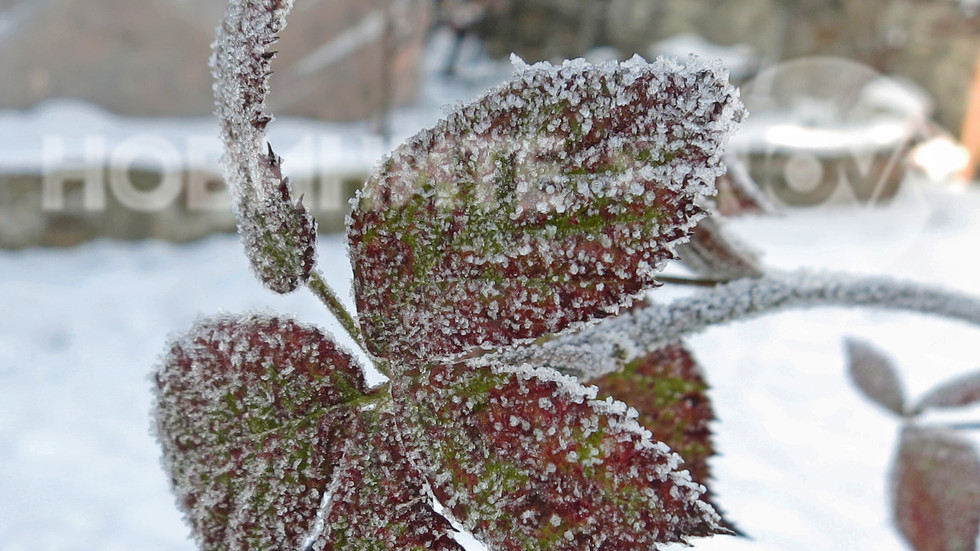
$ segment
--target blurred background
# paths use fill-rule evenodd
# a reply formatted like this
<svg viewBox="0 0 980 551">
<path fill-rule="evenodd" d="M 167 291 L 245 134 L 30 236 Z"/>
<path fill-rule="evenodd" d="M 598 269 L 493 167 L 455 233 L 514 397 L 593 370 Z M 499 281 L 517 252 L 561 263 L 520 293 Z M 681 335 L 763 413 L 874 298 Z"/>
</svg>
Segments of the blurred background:
<svg viewBox="0 0 980 551">
<path fill-rule="evenodd" d="M 761 185 L 779 204 L 803 206 L 839 201 L 888 199 L 912 169 L 932 180 L 974 179 L 980 139 L 980 3 L 975 0 L 496 0 L 300 0 L 279 48 L 269 105 L 280 122 L 270 136 L 299 189 L 318 214 L 324 231 L 339 231 L 347 199 L 384 152 L 441 115 L 441 105 L 467 99 L 507 77 L 511 52 L 530 62 L 583 56 L 593 61 L 665 54 L 685 59 L 690 53 L 723 60 L 753 114 L 732 146 Z M 207 59 L 215 25 L 225 2 L 217 0 L 0 0 L 0 155 L 0 247 L 67 246 L 104 236 L 127 239 L 153 237 L 184 242 L 233 227 L 221 178 Z"/>
<path fill-rule="evenodd" d="M 387 151 L 444 115 L 444 106 L 471 99 L 511 75 L 511 52 L 530 62 L 584 56 L 591 61 L 694 54 L 723 62 L 752 113 L 730 143 L 731 158 L 781 212 L 773 216 L 744 216 L 727 225 L 761 252 L 766 268 L 832 270 L 890 275 L 980 294 L 980 187 L 980 0 L 297 0 L 273 67 L 269 139 L 320 225 L 319 266 L 350 308 L 350 273 L 341 232 L 349 198 Z M 329 314 L 305 291 L 275 297 L 253 279 L 236 236 L 219 162 L 221 152 L 206 59 L 225 0 L 0 0 L 0 551 L 189 551 L 195 547 L 174 503 L 152 433 L 152 373 L 170 337 L 202 314 L 260 309 L 293 313 L 338 335 L 337 340 L 353 349 Z M 890 519 L 888 472 L 900 423 L 861 398 L 847 382 L 840 342 L 846 335 L 867 339 L 894 356 L 910 396 L 977 367 L 977 329 L 918 316 L 833 310 L 788 313 L 695 335 L 689 341 L 707 372 L 717 413 L 713 494 L 748 537 L 697 541 L 697 550 L 778 551 L 907 550 Z M 665 285 L 655 297 L 677 297 L 689 290 Z"/>
</svg>

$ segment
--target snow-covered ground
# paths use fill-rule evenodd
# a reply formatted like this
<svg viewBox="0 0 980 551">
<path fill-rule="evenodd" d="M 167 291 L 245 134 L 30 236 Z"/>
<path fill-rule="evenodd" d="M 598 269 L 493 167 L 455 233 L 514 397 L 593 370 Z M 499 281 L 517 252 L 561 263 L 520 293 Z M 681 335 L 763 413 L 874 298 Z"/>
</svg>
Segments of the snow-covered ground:
<svg viewBox="0 0 980 551">
<path fill-rule="evenodd" d="M 0 365 L 0 549 L 6 551 L 147 550 L 192 550 L 159 463 L 159 448 L 149 433 L 151 394 L 149 377 L 170 334 L 189 326 L 198 314 L 263 309 L 290 313 L 341 333 L 324 309 L 305 291 L 281 298 L 265 291 L 253 278 L 235 237 L 217 236 L 192 244 L 97 242 L 69 250 L 30 250 L 0 253 Z M 885 477 L 898 427 L 896 421 L 859 397 L 846 381 L 840 339 L 847 334 L 868 339 L 896 357 L 913 395 L 948 376 L 977 368 L 978 329 L 951 322 L 905 314 L 827 309 L 782 314 L 712 330 L 692 338 L 692 344 L 707 370 L 720 422 L 715 425 L 720 456 L 714 462 L 720 504 L 752 539 L 719 538 L 697 542 L 696 549 L 759 550 L 898 550 L 903 546 L 889 523 Z M 979 293 L 980 194 L 921 189 L 904 195 L 889 208 L 836 207 L 737 222 L 736 230 L 764 251 L 769 265 L 786 268 L 800 266 L 873 273 L 888 273 Z M 326 236 L 321 243 L 320 262 L 333 284 L 347 297 L 349 272 L 341 236 Z M 678 292 L 664 288 L 659 296 Z"/>
<path fill-rule="evenodd" d="M 150 432 L 151 374 L 170 335 L 188 327 L 198 315 L 259 309 L 285 312 L 330 329 L 345 343 L 337 324 L 306 290 L 282 298 L 265 291 L 252 276 L 235 236 L 215 236 L 193 244 L 95 242 L 70 250 L 0 251 L 0 396 L 0 551 L 189 551 L 193 549 L 159 463 L 159 449 Z M 890 523 L 887 501 L 887 471 L 899 426 L 895 420 L 861 398 L 845 379 L 841 339 L 848 335 L 867 339 L 895 356 L 913 396 L 951 375 L 978 368 L 979 329 L 916 315 L 836 309 L 786 313 L 710 330 L 690 340 L 707 371 L 719 420 L 715 427 L 720 455 L 714 462 L 718 502 L 751 539 L 718 538 L 694 542 L 696 550 L 900 550 L 904 546 Z M 839 206 L 818 208 L 775 217 L 739 220 L 733 227 L 764 253 L 767 264 L 781 269 L 801 266 L 900 276 L 980 294 L 980 193 L 913 185 L 889 207 Z M 499 64 L 463 73 L 470 85 L 427 84 L 423 107 L 395 114 L 396 135 L 405 135 L 434 120 L 438 105 L 464 97 L 501 77 Z M 341 236 L 323 237 L 319 263 L 342 296 L 349 296 L 349 269 Z M 0 157 L 0 166 L 37 161 L 38 142 L 24 141 L 34 149 Z M 143 127 L 115 127 L 94 130 L 122 140 Z M 55 129 L 73 115 L 88 116 L 70 106 L 49 120 Z M 212 123 L 198 121 L 173 131 L 209 134 Z M 32 126 L 14 114 L 4 114 L 0 124 Z M 665 287 L 654 296 L 669 297 L 687 291 Z M 287 166 L 302 170 L 302 160 L 286 157 Z"/>
</svg>

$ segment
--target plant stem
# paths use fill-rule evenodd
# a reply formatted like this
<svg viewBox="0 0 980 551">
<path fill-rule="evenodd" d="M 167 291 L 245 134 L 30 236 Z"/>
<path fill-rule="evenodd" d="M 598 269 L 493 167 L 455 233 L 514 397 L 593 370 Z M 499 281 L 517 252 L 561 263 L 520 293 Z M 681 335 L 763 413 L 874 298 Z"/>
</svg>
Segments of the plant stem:
<svg viewBox="0 0 980 551">
<path fill-rule="evenodd" d="M 797 271 L 785 273 L 772 273 L 760 278 L 747 278 L 715 286 L 667 304 L 654 304 L 628 312 L 574 334 L 562 336 L 538 346 L 508 349 L 480 358 L 480 362 L 528 363 L 549 366 L 589 379 L 614 371 L 658 348 L 691 333 L 719 324 L 753 318 L 765 314 L 789 309 L 822 306 L 860 306 L 937 315 L 980 326 L 980 298 L 932 286 L 877 277 L 865 277 Z"/>
<path fill-rule="evenodd" d="M 363 351 L 367 353 L 365 344 L 357 323 L 351 313 L 347 310 L 331 288 L 324 280 L 322 275 L 319 271 L 314 269 L 310 274 L 307 284 L 309 288 L 321 301 L 336 318 L 348 334 Z"/>
</svg>

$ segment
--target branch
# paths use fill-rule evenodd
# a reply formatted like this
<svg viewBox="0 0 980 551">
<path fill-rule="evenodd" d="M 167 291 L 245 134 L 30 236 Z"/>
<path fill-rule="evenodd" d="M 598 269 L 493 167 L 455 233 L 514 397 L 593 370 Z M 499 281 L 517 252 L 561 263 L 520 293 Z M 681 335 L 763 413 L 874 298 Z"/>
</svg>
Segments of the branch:
<svg viewBox="0 0 980 551">
<path fill-rule="evenodd" d="M 517 349 L 508 349 L 472 360 L 476 363 L 494 362 L 527 363 L 552 367 L 587 380 L 619 369 L 626 364 L 685 335 L 719 324 L 753 318 L 765 314 L 789 309 L 822 306 L 859 306 L 931 314 L 980 326 L 980 298 L 937 287 L 878 277 L 865 277 L 797 271 L 771 274 L 758 279 L 748 278 L 715 287 L 667 304 L 653 304 L 605 321 L 575 334 L 559 337 L 542 345 Z"/>
</svg>

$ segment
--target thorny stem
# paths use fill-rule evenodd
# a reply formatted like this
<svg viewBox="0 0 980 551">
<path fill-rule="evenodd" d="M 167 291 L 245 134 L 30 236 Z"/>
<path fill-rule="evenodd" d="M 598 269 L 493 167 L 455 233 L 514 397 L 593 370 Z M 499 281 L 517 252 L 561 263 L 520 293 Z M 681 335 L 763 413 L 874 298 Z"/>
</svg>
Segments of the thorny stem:
<svg viewBox="0 0 980 551">
<path fill-rule="evenodd" d="M 357 323 L 352 315 L 347 310 L 329 285 L 324 280 L 322 275 L 317 269 L 311 271 L 307 284 L 309 288 L 323 303 L 328 309 L 337 319 L 348 334 L 366 354 L 366 347 Z"/>
<path fill-rule="evenodd" d="M 760 278 L 747 278 L 709 288 L 667 304 L 654 304 L 626 313 L 574 334 L 558 338 L 539 346 L 509 349 L 480 358 L 479 362 L 527 363 L 550 366 L 587 379 L 614 371 L 654 350 L 683 336 L 719 324 L 753 318 L 765 314 L 793 308 L 824 306 L 862 306 L 937 315 L 980 326 L 980 298 L 932 286 L 877 277 L 865 277 L 797 271 L 784 273 L 772 273 Z"/>
</svg>

